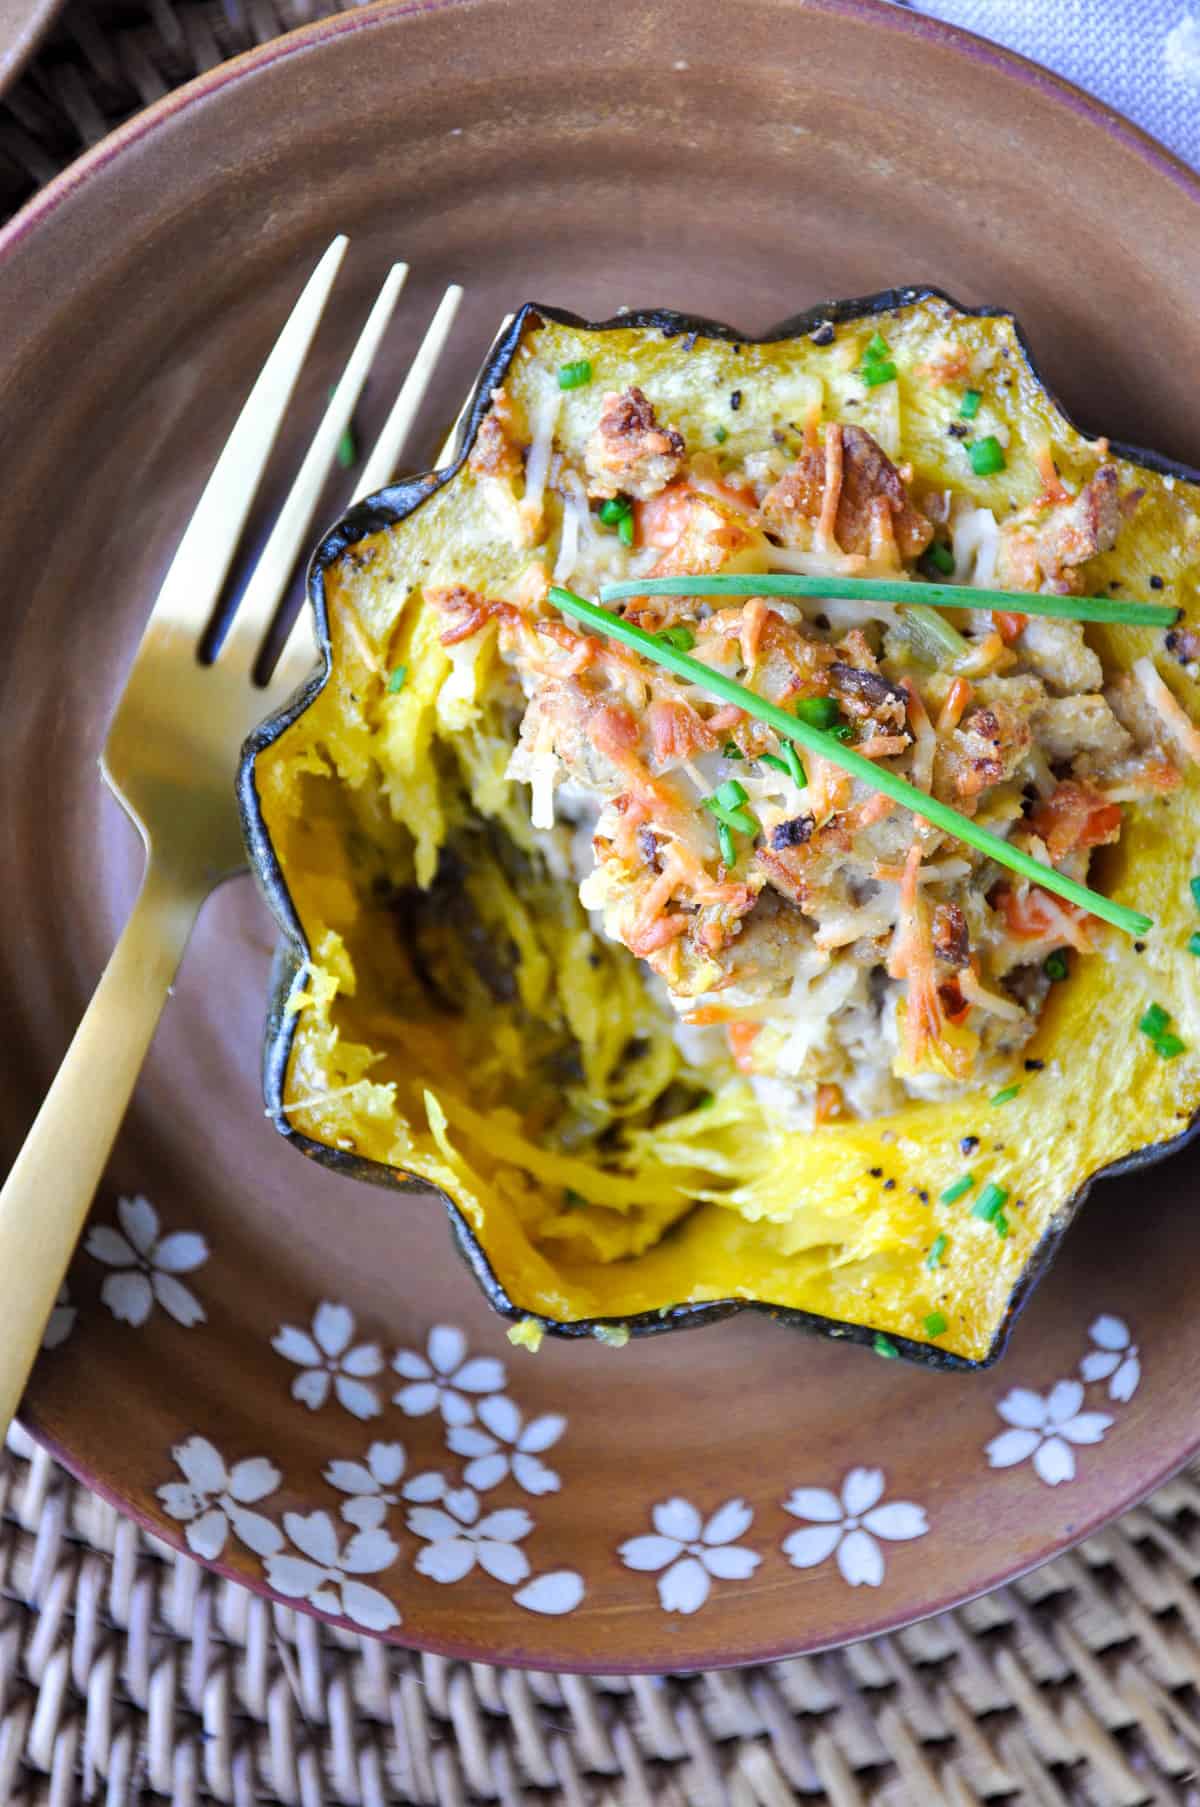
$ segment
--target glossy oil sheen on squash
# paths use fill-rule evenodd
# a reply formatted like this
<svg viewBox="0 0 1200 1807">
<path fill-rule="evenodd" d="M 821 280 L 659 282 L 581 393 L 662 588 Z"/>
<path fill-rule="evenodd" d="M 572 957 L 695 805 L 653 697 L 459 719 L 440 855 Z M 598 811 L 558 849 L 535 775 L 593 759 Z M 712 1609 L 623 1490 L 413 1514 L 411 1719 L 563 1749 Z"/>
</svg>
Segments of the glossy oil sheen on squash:
<svg viewBox="0 0 1200 1807">
<path fill-rule="evenodd" d="M 903 1354 L 951 1367 L 992 1360 L 1093 1176 L 1181 1137 L 1200 1105 L 1200 963 L 1186 948 L 1199 917 L 1188 884 L 1199 865 L 1200 792 L 1194 767 L 1171 799 L 1128 806 L 1122 841 L 1094 863 L 1092 883 L 1156 919 L 1143 947 L 1108 929 L 1048 999 L 1017 1097 L 996 1107 L 985 1090 L 949 1103 L 913 1102 L 888 1117 L 764 1135 L 762 1118 L 722 1099 L 664 1133 L 639 1174 L 591 1172 L 584 1189 L 576 1156 L 539 1143 L 529 1050 L 520 1043 L 525 990 L 557 985 L 592 1013 L 593 1046 L 609 1011 L 623 1038 L 636 1023 L 639 976 L 625 949 L 596 946 L 567 881 L 520 900 L 500 861 L 473 922 L 522 944 L 523 902 L 562 921 L 518 966 L 512 1008 L 468 978 L 472 958 L 460 947 L 461 998 L 442 1012 L 417 999 L 383 865 L 429 883 L 446 835 L 445 749 L 459 736 L 474 802 L 505 820 L 505 756 L 470 701 L 458 702 L 423 587 L 460 582 L 485 592 L 515 582 L 527 559 L 497 536 L 464 456 L 447 477 L 397 485 L 350 515 L 318 553 L 312 587 L 330 662 L 327 676 L 251 741 L 241 783 L 252 860 L 292 945 L 268 1054 L 268 1100 L 278 1126 L 318 1158 L 382 1183 L 428 1182 L 457 1207 L 459 1237 L 497 1308 L 579 1334 L 601 1320 L 661 1331 L 750 1304 L 833 1334 L 894 1339 Z M 1095 451 L 1053 405 L 1010 318 L 962 313 L 937 294 L 893 294 L 823 310 L 759 344 L 671 315 L 592 328 L 549 310 L 525 310 L 486 368 L 467 425 L 471 434 L 499 380 L 520 400 L 564 363 L 591 361 L 591 388 L 562 393 L 557 435 L 569 446 L 587 436 L 598 390 L 644 386 L 692 444 L 725 430 L 727 453 L 751 449 L 821 399 L 830 418 L 855 418 L 929 485 L 947 483 L 1001 515 L 1042 489 L 1032 450 L 1046 440 L 1071 488 L 1095 468 Z M 1200 621 L 1200 493 L 1183 473 L 1144 455 L 1116 459 L 1123 487 L 1144 490 L 1134 523 L 1087 568 L 1089 590 L 1149 598 L 1152 573 L 1193 622 Z M 948 426 L 956 400 L 913 374 L 948 335 L 987 355 L 987 407 L 1009 430 L 1006 469 L 976 477 Z M 1090 627 L 1087 636 L 1111 671 L 1148 652 L 1194 718 L 1197 688 L 1148 630 Z M 886 337 L 900 381 L 863 394 L 854 372 L 871 332 Z M 1187 1051 L 1164 1061 L 1136 1025 L 1151 1000 L 1169 1009 Z M 969 1210 L 986 1181 L 1007 1189 L 1007 1239 Z M 969 1168 L 977 1190 L 951 1207 L 939 1194 Z M 420 678 L 389 695 L 386 674 L 405 662 Z M 453 927 L 441 922 L 433 956 L 454 962 Z M 839 322 L 833 345 L 813 344 L 811 327 L 828 316 Z M 923 1323 L 936 1310 L 949 1326 L 931 1347 Z M 947 1237 L 941 1266 L 926 1266 L 932 1243 Z"/>
</svg>

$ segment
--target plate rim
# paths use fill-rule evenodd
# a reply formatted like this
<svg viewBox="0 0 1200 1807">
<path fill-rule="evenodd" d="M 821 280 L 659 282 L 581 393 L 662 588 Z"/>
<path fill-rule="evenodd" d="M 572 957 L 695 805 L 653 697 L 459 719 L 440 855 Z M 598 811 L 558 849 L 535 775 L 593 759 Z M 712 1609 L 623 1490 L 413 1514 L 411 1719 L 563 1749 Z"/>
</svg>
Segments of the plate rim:
<svg viewBox="0 0 1200 1807">
<path fill-rule="evenodd" d="M 133 146 L 171 124 L 181 113 L 228 86 L 351 32 L 395 29 L 400 21 L 455 11 L 499 10 L 508 0 L 375 0 L 372 4 L 305 25 L 217 65 L 145 108 L 66 167 L 0 229 L 0 275 L 28 238 L 85 184 Z M 1113 107 L 1055 73 L 975 33 L 884 0 L 799 0 L 798 12 L 862 23 L 934 45 L 987 67 L 1098 128 L 1160 177 L 1165 176 L 1200 208 L 1200 174 Z M 889 1634 L 962 1606 L 1016 1580 L 1077 1546 L 1148 1497 L 1200 1453 L 1200 1425 L 1191 1438 L 1150 1474 L 1140 1471 L 1135 1481 L 1034 1557 L 1003 1564 L 978 1584 L 925 1602 L 915 1613 L 910 1606 L 864 1615 L 869 1622 L 834 1637 L 805 1638 L 762 1647 L 751 1654 L 684 1649 L 664 1653 L 658 1661 L 604 1659 L 605 1671 L 623 1675 L 658 1674 L 764 1664 Z M 270 1603 L 309 1615 L 339 1629 L 407 1649 L 464 1661 L 479 1661 L 521 1669 L 547 1669 L 546 1652 L 458 1642 L 420 1634 L 405 1622 L 393 1632 L 379 1633 L 271 1589 L 266 1580 L 230 1562 L 196 1556 L 175 1523 L 91 1468 L 39 1420 L 35 1408 L 18 1412 L 20 1426 L 73 1477 L 159 1542 Z M 552 1659 L 556 1673 L 594 1673 L 594 1662 L 567 1655 Z"/>
</svg>

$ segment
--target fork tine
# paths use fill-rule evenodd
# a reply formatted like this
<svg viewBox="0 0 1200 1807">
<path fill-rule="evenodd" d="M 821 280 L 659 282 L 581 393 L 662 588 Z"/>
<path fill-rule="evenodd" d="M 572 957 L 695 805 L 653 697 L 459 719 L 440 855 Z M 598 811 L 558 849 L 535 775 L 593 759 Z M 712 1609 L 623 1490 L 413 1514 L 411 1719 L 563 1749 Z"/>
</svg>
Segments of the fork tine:
<svg viewBox="0 0 1200 1807">
<path fill-rule="evenodd" d="M 158 596 L 151 618 L 158 629 L 167 623 L 199 641 L 224 582 L 284 414 L 349 241 L 340 235 L 329 245 L 306 284 L 248 396 L 181 539 Z"/>
<path fill-rule="evenodd" d="M 394 473 L 463 298 L 463 288 L 452 283 L 447 288 L 426 332 L 382 430 L 365 464 L 352 501 L 358 501 L 387 484 Z"/>
<path fill-rule="evenodd" d="M 408 274 L 408 264 L 398 263 L 389 271 L 325 411 L 320 424 L 250 578 L 218 658 L 234 660 L 247 669 L 256 661 L 264 636 L 290 578 L 337 449 Z"/>
<path fill-rule="evenodd" d="M 387 419 L 365 463 L 352 499 L 357 501 L 386 485 L 394 472 L 450 332 L 464 292 L 459 285 L 450 284 L 446 290 L 427 329 Z M 310 672 L 316 655 L 311 610 L 304 600 L 274 668 L 271 689 L 286 695 Z"/>
</svg>

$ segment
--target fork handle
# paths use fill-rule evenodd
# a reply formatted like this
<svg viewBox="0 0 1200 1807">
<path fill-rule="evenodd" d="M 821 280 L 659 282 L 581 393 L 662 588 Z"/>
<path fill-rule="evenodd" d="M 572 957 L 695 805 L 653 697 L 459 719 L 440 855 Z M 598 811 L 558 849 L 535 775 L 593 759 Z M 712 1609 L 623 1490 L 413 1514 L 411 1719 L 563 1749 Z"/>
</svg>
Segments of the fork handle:
<svg viewBox="0 0 1200 1807">
<path fill-rule="evenodd" d="M 57 1074 L 0 1193 L 0 1437 L 15 1414 L 57 1294 L 112 1147 L 205 893 L 165 870 L 150 857 L 135 905 Z"/>
</svg>

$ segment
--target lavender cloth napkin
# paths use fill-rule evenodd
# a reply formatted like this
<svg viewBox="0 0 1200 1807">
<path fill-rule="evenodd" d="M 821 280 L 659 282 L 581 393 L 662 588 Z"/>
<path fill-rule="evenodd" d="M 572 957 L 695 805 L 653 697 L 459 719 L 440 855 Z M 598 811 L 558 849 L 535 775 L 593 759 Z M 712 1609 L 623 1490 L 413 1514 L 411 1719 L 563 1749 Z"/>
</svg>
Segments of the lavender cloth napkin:
<svg viewBox="0 0 1200 1807">
<path fill-rule="evenodd" d="M 1200 5 L 1182 0 L 912 0 L 913 9 L 961 26 L 1030 58 L 1092 93 L 1119 110 L 1194 167 L 1200 168 Z"/>
</svg>

